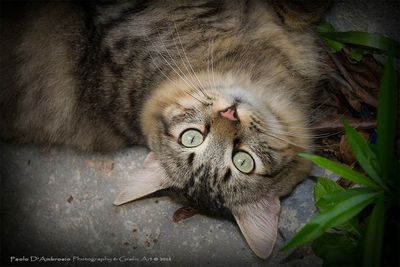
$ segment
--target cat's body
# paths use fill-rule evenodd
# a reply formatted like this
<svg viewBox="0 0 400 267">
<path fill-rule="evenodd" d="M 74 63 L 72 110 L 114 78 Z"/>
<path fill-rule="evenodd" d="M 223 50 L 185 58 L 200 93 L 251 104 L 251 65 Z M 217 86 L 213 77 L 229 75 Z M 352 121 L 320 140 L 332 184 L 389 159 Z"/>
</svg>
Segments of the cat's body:
<svg viewBox="0 0 400 267">
<path fill-rule="evenodd" d="M 177 70 L 175 62 L 186 76 L 193 75 L 182 64 L 188 65 L 187 56 L 194 70 L 206 71 L 213 60 L 214 72 L 245 71 L 248 79 L 268 79 L 274 89 L 281 82 L 293 83 L 293 92 L 304 99 L 310 96 L 312 83 L 305 83 L 304 76 L 307 80 L 319 78 L 318 57 L 313 39 L 307 34 L 288 31 L 280 25 L 277 17 L 261 3 L 246 3 L 228 1 L 224 3 L 190 3 L 178 5 L 176 1 L 159 4 L 144 2 L 101 6 L 96 10 L 89 6 L 86 10 L 70 4 L 57 3 L 39 7 L 19 18 L 19 23 L 25 23 L 25 27 L 20 33 L 18 42 L 2 49 L 1 132 L 3 136 L 25 142 L 64 144 L 86 150 L 111 150 L 135 143 L 146 144 L 139 123 L 139 115 L 148 96 L 164 78 L 163 72 L 168 76 L 176 76 L 164 58 Z M 19 25 L 2 25 L 3 31 L 14 31 Z M 277 77 L 269 78 L 272 69 L 274 75 L 280 71 L 286 71 Z M 3 60 L 6 55 L 12 56 L 11 61 Z M 293 81 L 286 81 L 290 76 Z M 12 78 L 11 82 L 3 81 Z"/>
<path fill-rule="evenodd" d="M 0 107 L 0 133 L 3 139 L 44 144 L 61 144 L 84 150 L 113 150 L 132 144 L 147 144 L 156 156 L 152 155 L 142 175 L 147 181 L 143 186 L 138 178 L 133 190 L 116 202 L 121 203 L 163 188 L 172 188 L 182 192 L 197 205 L 216 212 L 226 210 L 232 211 L 250 245 L 257 254 L 263 257 L 271 251 L 272 247 L 265 248 L 265 242 L 250 240 L 255 228 L 266 223 L 276 228 L 279 205 L 278 197 L 289 193 L 308 171 L 310 165 L 296 156 L 298 152 L 311 150 L 312 144 L 308 123 L 309 110 L 315 86 L 321 75 L 321 59 L 313 35 L 309 31 L 289 29 L 282 21 L 296 27 L 296 22 L 281 15 L 278 5 L 270 5 L 261 1 L 153 1 L 125 1 L 117 4 L 81 5 L 65 3 L 42 5 L 25 14 L 20 31 L 8 31 L 13 24 L 4 18 L 1 35 L 6 37 L 2 44 Z M 190 128 L 201 134 L 201 144 L 195 147 L 183 145 L 182 136 Z M 253 168 L 249 173 L 231 162 L 238 151 L 245 151 L 245 159 L 252 160 Z M 252 211 L 260 208 L 272 215 L 256 223 L 258 217 L 251 218 Z M 267 239 L 274 240 L 273 232 Z"/>
</svg>

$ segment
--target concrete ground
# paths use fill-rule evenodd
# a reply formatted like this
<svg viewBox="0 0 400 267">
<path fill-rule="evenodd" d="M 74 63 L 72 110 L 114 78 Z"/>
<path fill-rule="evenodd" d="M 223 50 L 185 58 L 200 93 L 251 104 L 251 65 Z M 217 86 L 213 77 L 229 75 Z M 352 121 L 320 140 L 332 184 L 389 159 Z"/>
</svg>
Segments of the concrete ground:
<svg viewBox="0 0 400 267">
<path fill-rule="evenodd" d="M 0 144 L 2 152 L 0 157 L 2 182 L 2 245 L 3 255 L 7 257 L 39 256 L 67 257 L 73 260 L 73 256 L 93 259 L 97 258 L 109 260 L 104 266 L 124 265 L 125 257 L 136 259 L 141 263 L 146 262 L 145 257 L 165 266 L 175 266 L 179 264 L 202 266 L 206 264 L 226 264 L 237 266 L 252 264 L 258 267 L 267 263 L 256 258 L 247 246 L 238 228 L 233 222 L 220 218 L 213 218 L 202 215 L 198 215 L 178 223 L 172 222 L 172 214 L 182 205 L 175 202 L 165 194 L 116 207 L 112 203 L 118 192 L 119 185 L 141 166 L 148 151 L 142 147 L 135 147 L 107 155 L 95 154 L 84 154 L 64 149 L 56 149 L 45 150 L 31 146 L 19 146 L 7 144 Z M 315 211 L 312 194 L 312 180 L 305 180 L 292 195 L 284 200 L 279 228 L 280 232 L 276 248 L 281 246 Z M 288 253 L 282 253 L 275 249 L 272 259 L 267 262 L 274 266 L 285 259 Z M 303 260 L 308 262 L 307 266 L 318 264 L 319 260 L 313 256 L 307 254 Z M 88 266 L 88 261 L 75 258 L 74 266 Z"/>
<path fill-rule="evenodd" d="M 310 248 L 306 247 L 296 251 L 280 252 L 279 248 L 315 213 L 312 192 L 314 182 L 310 179 L 305 179 L 290 196 L 283 200 L 280 220 L 278 241 L 271 258 L 266 261 L 260 260 L 250 251 L 237 226 L 232 222 L 224 219 L 198 215 L 178 223 L 172 222 L 172 215 L 181 205 L 165 195 L 159 195 L 115 208 L 112 203 L 118 191 L 118 186 L 141 166 L 148 151 L 142 147 L 134 147 L 106 155 L 96 154 L 83 154 L 63 148 L 42 149 L 31 145 L 17 145 L 0 143 L 1 211 L 1 243 L 2 265 L 59 265 L 64 264 L 70 266 L 123 266 L 127 265 L 194 266 L 319 266 L 322 262 L 311 253 Z M 398 17 L 398 1 L 389 2 L 373 1 L 339 1 L 327 17 L 340 30 L 360 30 L 384 33 L 390 37 L 398 39 L 399 25 L 393 18 Z M 315 168 L 312 175 L 331 175 Z"/>
</svg>

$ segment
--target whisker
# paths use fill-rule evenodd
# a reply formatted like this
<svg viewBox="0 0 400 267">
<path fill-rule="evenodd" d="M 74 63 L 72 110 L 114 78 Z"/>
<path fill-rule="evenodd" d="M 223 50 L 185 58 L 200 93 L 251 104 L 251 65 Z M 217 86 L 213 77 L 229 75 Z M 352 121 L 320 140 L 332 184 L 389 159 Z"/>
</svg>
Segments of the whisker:
<svg viewBox="0 0 400 267">
<path fill-rule="evenodd" d="M 189 87 L 191 86 L 175 69 L 164 56 L 155 46 L 153 43 L 153 47 L 156 51 L 163 59 L 171 69 L 172 70 L 186 83 Z"/>
<path fill-rule="evenodd" d="M 187 83 L 188 86 L 191 86 L 186 81 L 170 64 L 165 58 L 156 48 L 153 43 L 153 47 L 157 52 L 164 60 L 170 67 L 183 81 Z M 148 49 L 149 54 L 151 57 L 154 64 L 161 73 L 170 81 L 174 84 L 176 85 L 177 84 L 163 72 L 160 67 L 156 64 L 155 65 L 155 60 L 153 56 L 152 57 L 152 52 L 149 50 Z M 185 90 L 184 91 L 184 92 L 192 97 L 199 102 L 204 105 L 207 105 L 207 103 L 199 99 L 189 92 Z M 147 37 L 146 37 L 148 41 L 149 41 Z"/>
<path fill-rule="evenodd" d="M 185 50 L 183 46 L 182 41 L 175 22 L 174 21 L 174 25 L 178 38 L 179 42 L 187 62 L 192 72 L 192 73 L 197 80 L 200 86 L 199 90 L 204 94 L 204 87 L 196 74 L 188 58 Z"/>
<path fill-rule="evenodd" d="M 190 72 L 185 62 L 182 57 L 181 53 L 179 53 L 179 49 L 176 43 L 175 38 L 173 38 L 173 41 L 176 49 L 183 65 L 186 69 L 188 73 L 189 76 L 191 76 L 191 79 L 189 80 L 193 81 L 193 77 L 194 76 L 190 75 Z M 209 96 L 205 94 L 205 92 L 198 86 L 193 85 L 193 87 L 195 90 L 199 90 L 206 98 L 209 98 Z M 205 105 L 207 105 L 206 103 Z"/>
<path fill-rule="evenodd" d="M 330 97 L 327 97 L 324 101 L 317 106 L 312 108 L 310 112 L 312 113 L 316 113 L 317 112 L 321 109 L 322 109 L 323 105 L 325 105 L 330 99 Z"/>
<path fill-rule="evenodd" d="M 206 105 L 207 105 L 207 103 L 199 99 L 192 94 L 192 93 L 185 90 L 184 92 L 192 97 L 201 103 L 201 104 Z"/>
<path fill-rule="evenodd" d="M 210 44 L 211 40 L 211 36 L 210 35 L 210 39 L 208 43 L 208 47 L 207 52 L 208 52 L 207 61 L 207 80 L 209 81 L 207 81 L 209 88 L 213 88 L 213 85 L 211 84 L 210 73 L 210 58 L 211 54 L 210 49 L 211 48 Z"/>
<path fill-rule="evenodd" d="M 192 79 L 189 79 L 186 75 L 181 69 L 171 55 L 171 54 L 167 48 L 161 37 L 159 32 L 158 31 L 159 39 L 161 42 L 163 46 L 169 57 L 174 64 L 178 69 L 182 75 L 187 79 L 184 80 L 191 84 L 193 89 L 196 89 L 196 87 L 191 80 Z"/>
<path fill-rule="evenodd" d="M 152 62 L 154 65 L 163 75 L 164 76 L 171 82 L 176 85 L 176 84 L 171 78 L 167 76 L 164 72 L 156 63 L 151 51 L 147 49 L 148 52 L 152 60 Z"/>
<path fill-rule="evenodd" d="M 277 136 L 269 133 L 264 133 L 267 135 L 274 138 L 292 145 L 303 149 L 311 149 L 309 148 L 318 149 L 326 149 L 326 146 L 322 146 L 316 145 L 314 144 L 309 147 L 304 146 L 300 145 L 288 140 Z"/>
<path fill-rule="evenodd" d="M 268 132 L 264 131 L 263 132 L 263 133 L 269 136 L 284 142 L 300 148 L 308 149 L 309 148 L 295 143 L 291 141 L 277 136 Z"/>
<path fill-rule="evenodd" d="M 212 44 L 211 59 L 211 70 L 213 82 L 214 89 L 216 86 L 215 80 L 214 65 L 214 45 L 213 47 L 214 41 L 214 37 L 212 40 L 211 46 Z"/>
<path fill-rule="evenodd" d="M 295 137 L 304 137 L 308 138 L 319 139 L 328 137 L 336 135 L 344 131 L 341 130 L 334 133 L 313 134 L 302 134 L 290 132 L 280 131 L 276 129 L 270 128 L 276 134 L 281 134 L 286 136 Z"/>
</svg>

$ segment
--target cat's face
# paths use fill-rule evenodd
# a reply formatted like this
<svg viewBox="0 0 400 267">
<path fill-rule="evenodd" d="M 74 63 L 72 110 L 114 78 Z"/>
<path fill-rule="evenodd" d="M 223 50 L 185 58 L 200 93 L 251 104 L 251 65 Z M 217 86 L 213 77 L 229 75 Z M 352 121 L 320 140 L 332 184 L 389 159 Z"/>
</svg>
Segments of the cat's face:
<svg viewBox="0 0 400 267">
<path fill-rule="evenodd" d="M 142 116 L 142 128 L 148 140 L 148 145 L 152 151 L 145 160 L 144 169 L 135 175 L 131 186 L 127 187 L 117 199 L 115 204 L 119 205 L 165 188 L 172 188 L 184 194 L 195 206 L 215 212 L 231 212 L 253 251 L 262 258 L 266 258 L 272 250 L 276 238 L 278 217 L 280 208 L 279 197 L 290 192 L 294 185 L 300 181 L 310 166 L 295 155 L 300 151 L 307 150 L 311 140 L 304 129 L 302 111 L 294 109 L 292 105 L 279 98 L 263 101 L 268 98 L 263 91 L 245 83 L 237 83 L 235 78 L 222 77 L 215 82 L 196 86 L 190 86 L 182 80 L 166 82 L 147 101 Z"/>
<path fill-rule="evenodd" d="M 148 142 L 151 149 L 158 157 L 165 172 L 169 187 L 182 191 L 195 205 L 215 212 L 225 208 L 230 209 L 240 204 L 257 201 L 267 193 L 272 193 L 279 196 L 287 193 L 287 187 L 292 188 L 292 183 L 285 183 L 283 174 L 296 163 L 296 154 L 307 149 L 309 139 L 301 130 L 289 127 L 293 122 L 284 118 L 295 120 L 293 116 L 286 116 L 265 102 L 259 100 L 257 95 L 250 90 L 234 83 L 229 83 L 222 81 L 216 84 L 204 83 L 196 88 L 192 88 L 183 83 L 168 84 L 174 89 L 165 89 L 158 97 L 158 101 L 149 104 L 149 116 L 143 118 L 144 128 L 148 135 Z M 299 140 L 299 133 L 304 137 Z M 289 113 L 299 111 L 285 111 Z"/>
<path fill-rule="evenodd" d="M 180 96 L 175 103 L 172 103 L 161 112 L 158 134 L 151 139 L 151 148 L 159 157 L 172 187 L 181 191 L 197 206 L 210 210 L 215 211 L 258 199 L 270 189 L 281 169 L 291 161 L 290 151 L 286 151 L 288 144 L 272 136 L 280 136 L 279 132 L 284 130 L 279 125 L 278 119 L 268 109 L 264 107 L 252 96 L 237 88 L 216 89 L 207 89 Z"/>
</svg>

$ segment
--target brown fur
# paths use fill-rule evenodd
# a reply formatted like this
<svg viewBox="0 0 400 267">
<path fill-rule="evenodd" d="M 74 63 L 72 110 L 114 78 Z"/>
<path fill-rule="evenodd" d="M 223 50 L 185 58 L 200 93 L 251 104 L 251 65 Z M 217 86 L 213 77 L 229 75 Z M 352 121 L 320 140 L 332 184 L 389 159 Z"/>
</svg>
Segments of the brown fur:
<svg viewBox="0 0 400 267">
<path fill-rule="evenodd" d="M 288 194 L 310 169 L 310 163 L 296 156 L 300 152 L 312 152 L 312 136 L 309 127 L 309 116 L 314 89 L 322 74 L 321 56 L 313 33 L 305 27 L 319 16 L 317 5 L 301 5 L 287 1 L 228 1 L 136 1 L 27 4 L 25 9 L 2 7 L 1 26 L 1 43 L 0 132 L 2 139 L 24 143 L 32 142 L 44 145 L 64 145 L 87 151 L 93 150 L 108 151 L 134 144 L 146 144 L 152 151 L 147 158 L 144 167 L 116 200 L 117 205 L 136 199 L 161 189 L 169 188 L 183 194 L 196 206 L 214 212 L 232 214 L 253 251 L 261 258 L 269 257 L 276 239 L 280 206 L 279 197 Z M 249 173 L 241 172 L 232 161 L 238 151 L 249 153 L 255 168 Z M 202 135 L 202 143 L 195 147 L 187 147 L 181 142 L 182 134 L 189 129 L 196 129 Z M 230 108 L 235 111 L 233 119 L 223 112 Z"/>
<path fill-rule="evenodd" d="M 1 43 L 2 58 L 1 71 L 2 83 L 0 103 L 1 113 L 1 134 L 4 138 L 22 142 L 32 142 L 44 144 L 64 144 L 85 150 L 110 150 L 134 143 L 144 143 L 139 129 L 127 126 L 130 118 L 142 108 L 135 101 L 142 103 L 146 94 L 155 88 L 162 77 L 158 68 L 170 72 L 156 51 L 151 51 L 159 67 L 154 67 L 144 46 L 159 42 L 155 47 L 146 47 L 150 50 L 164 50 L 157 37 L 174 33 L 174 25 L 178 27 L 185 48 L 193 65 L 199 65 L 196 58 L 207 53 L 207 44 L 211 37 L 218 47 L 214 52 L 216 59 L 252 44 L 255 53 L 243 55 L 241 63 L 257 69 L 256 60 L 260 52 L 270 54 L 268 60 L 272 62 L 269 67 L 292 68 L 291 75 L 318 75 L 316 70 L 307 70 L 315 65 L 316 55 L 307 50 L 314 50 L 313 40 L 306 34 L 289 33 L 280 25 L 279 18 L 273 14 L 272 9 L 253 2 L 245 4 L 240 2 L 216 2 L 208 5 L 201 2 L 178 5 L 174 2 L 148 4 L 132 2 L 118 5 L 101 7 L 98 17 L 92 17 L 92 7 L 85 8 L 67 3 L 28 5 L 26 17 L 21 10 L 14 11 L 14 17 L 7 14 L 8 10 L 3 7 L 1 35 L 6 36 Z M 121 15 L 140 17 L 142 21 L 119 25 L 100 37 L 99 33 L 112 24 L 112 20 Z M 133 36 L 139 45 L 130 44 L 125 51 L 115 51 L 113 46 Z M 219 9 L 223 11 L 214 17 L 206 17 L 207 13 Z M 16 38 L 11 33 L 18 25 L 22 25 Z M 251 76 L 263 75 L 259 70 L 253 69 Z M 165 37 L 166 46 L 173 47 L 172 41 Z M 197 16 L 205 16 L 199 21 L 187 20 Z M 130 7 L 133 14 L 122 13 Z M 139 90 L 147 92 L 134 94 L 131 90 Z M 137 55 L 129 55 L 129 46 L 133 52 Z M 19 21 L 7 20 L 6 15 Z M 145 40 L 146 31 L 152 35 Z M 141 7 L 146 9 L 135 14 Z M 172 53 L 180 52 L 172 48 Z M 136 62 L 128 62 L 129 57 Z"/>
<path fill-rule="evenodd" d="M 287 3 L 255 1 L 122 1 L 112 4 L 108 2 L 97 4 L 60 3 L 29 5 L 27 16 L 17 34 L 9 33 L 22 11 L 16 10 L 10 18 L 4 16 L 1 31 L 6 38 L 1 42 L 2 51 L 0 105 L 0 133 L 3 139 L 49 145 L 58 144 L 70 146 L 83 150 L 112 150 L 133 144 L 147 144 L 158 156 L 169 178 L 170 187 L 182 191 L 200 205 L 215 211 L 257 201 L 266 194 L 281 196 L 289 193 L 309 169 L 309 164 L 295 155 L 302 151 L 312 151 L 311 133 L 308 128 L 309 111 L 315 86 L 321 76 L 321 57 L 312 32 L 303 27 L 312 21 L 306 18 L 295 21 L 300 12 L 296 7 L 293 11 Z M 238 149 L 247 151 L 255 157 L 256 171 L 249 175 L 239 172 L 232 164 L 232 154 Z M 197 128 L 206 136 L 204 144 L 195 149 L 184 148 L 179 142 L 179 136 L 187 127 Z M 220 111 L 237 102 L 240 121 L 232 122 L 220 117 Z"/>
<path fill-rule="evenodd" d="M 198 103 L 187 91 L 213 106 L 211 110 L 199 105 L 199 113 L 207 111 L 203 118 L 197 118 L 200 129 L 206 121 L 216 139 L 216 147 L 223 146 L 220 152 L 226 150 L 237 136 L 232 133 L 242 133 L 243 144 L 247 142 L 247 149 L 262 149 L 263 154 L 273 153 L 275 167 L 263 161 L 265 172 L 283 171 L 275 180 L 261 180 L 252 184 L 242 182 L 254 192 L 240 197 L 222 193 L 229 206 L 248 201 L 247 197 L 258 198 L 262 192 L 271 191 L 280 196 L 288 193 L 308 170 L 308 164 L 295 156 L 299 151 L 310 151 L 311 145 L 310 133 L 307 129 L 308 114 L 313 88 L 320 77 L 320 57 L 312 32 L 287 30 L 271 6 L 256 1 L 242 2 L 200 2 L 158 3 L 123 2 L 118 5 L 98 6 L 95 16 L 92 7 L 84 8 L 71 4 L 49 4 L 32 7 L 21 36 L 11 52 L 13 59 L 2 66 L 2 77 L 12 78 L 13 82 L 3 83 L 1 98 L 2 137 L 20 142 L 33 142 L 41 144 L 62 144 L 85 150 L 113 150 L 133 143 L 147 144 L 155 153 L 181 161 L 184 154 L 177 141 L 179 133 L 174 133 L 174 145 L 164 134 L 164 123 L 176 126 L 169 118 Z M 231 104 L 232 99 L 220 90 L 242 91 L 257 101 L 257 106 L 244 96 L 243 103 L 250 103 L 243 112 L 239 110 L 240 124 L 233 125 L 218 118 L 218 112 Z M 163 165 L 177 181 L 175 186 L 182 190 L 187 181 L 182 180 L 189 170 L 181 171 L 169 158 Z M 207 93 L 206 99 L 199 91 L 201 86 Z M 15 73 L 7 73 L 9 66 L 14 66 Z M 207 157 L 215 157 L 222 156 L 210 153 Z M 263 134 L 272 133 L 274 137 Z M 246 127 L 254 128 L 250 132 Z M 225 160 L 230 161 L 230 155 Z"/>
</svg>

